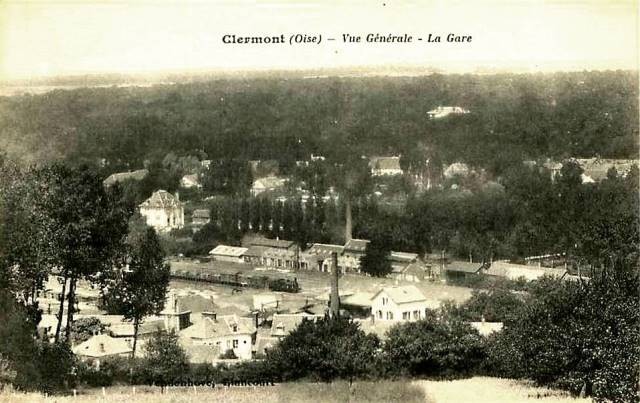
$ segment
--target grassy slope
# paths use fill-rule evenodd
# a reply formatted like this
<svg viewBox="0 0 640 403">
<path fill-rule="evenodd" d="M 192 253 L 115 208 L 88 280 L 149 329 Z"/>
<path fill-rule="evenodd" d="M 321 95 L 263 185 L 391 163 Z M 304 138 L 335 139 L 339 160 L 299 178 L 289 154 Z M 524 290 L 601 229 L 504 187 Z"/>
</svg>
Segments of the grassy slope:
<svg viewBox="0 0 640 403">
<path fill-rule="evenodd" d="M 468 379 L 451 381 L 416 381 L 412 383 L 421 387 L 434 402 L 461 403 L 473 402 L 478 403 L 501 403 L 538 402 L 544 403 L 551 402 L 563 403 L 567 402 L 589 402 L 591 399 L 580 399 L 574 398 L 564 392 L 535 386 L 525 382 L 506 379 L 483 377 L 476 377 Z"/>
<path fill-rule="evenodd" d="M 27 394 L 6 392 L 0 393 L 0 403 L 82 402 L 120 402 L 124 403 L 137 402 L 149 403 L 162 402 L 184 403 L 194 401 L 248 403 L 286 403 L 314 401 L 319 403 L 340 402 L 398 402 L 409 403 L 426 402 L 430 403 L 443 402 L 447 403 L 468 402 L 480 403 L 557 402 L 588 402 L 588 399 L 575 399 L 562 392 L 533 386 L 524 382 L 496 378 L 477 377 L 469 379 L 453 381 L 375 382 L 356 382 L 350 393 L 348 383 L 340 382 L 329 384 L 291 383 L 268 387 L 240 387 L 211 389 L 200 387 L 195 391 L 190 388 L 174 388 L 163 394 L 159 394 L 159 388 L 145 387 L 138 387 L 136 395 L 132 395 L 131 387 L 111 387 L 106 389 L 106 398 L 102 398 L 101 389 L 95 389 L 84 391 L 75 398 L 73 396 L 49 398 L 33 393 Z"/>
</svg>

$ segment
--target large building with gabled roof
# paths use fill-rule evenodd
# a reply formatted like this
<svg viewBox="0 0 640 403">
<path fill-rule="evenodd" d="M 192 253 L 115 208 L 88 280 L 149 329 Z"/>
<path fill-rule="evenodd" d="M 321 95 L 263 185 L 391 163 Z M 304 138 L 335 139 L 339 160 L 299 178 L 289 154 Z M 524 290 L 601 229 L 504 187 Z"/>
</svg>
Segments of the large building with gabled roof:
<svg viewBox="0 0 640 403">
<path fill-rule="evenodd" d="M 405 286 L 385 287 L 380 290 L 372 297 L 371 302 L 372 313 L 375 321 L 415 321 L 424 318 L 429 307 L 428 301 L 422 292 L 414 285 Z"/>
<path fill-rule="evenodd" d="M 146 219 L 146 223 L 157 231 L 165 232 L 174 229 L 179 229 L 184 227 L 184 208 L 179 199 L 178 192 L 174 195 L 164 190 L 158 190 L 152 194 L 152 196 L 139 205 L 140 214 Z"/>
</svg>

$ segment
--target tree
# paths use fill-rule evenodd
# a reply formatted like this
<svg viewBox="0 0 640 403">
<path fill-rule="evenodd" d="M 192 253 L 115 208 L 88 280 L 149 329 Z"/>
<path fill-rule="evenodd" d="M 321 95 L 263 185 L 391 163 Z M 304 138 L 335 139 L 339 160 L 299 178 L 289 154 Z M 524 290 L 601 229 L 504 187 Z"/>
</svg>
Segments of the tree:
<svg viewBox="0 0 640 403">
<path fill-rule="evenodd" d="M 170 269 L 168 264 L 164 262 L 164 254 L 156 234 L 152 228 L 147 227 L 141 232 L 134 232 L 129 235 L 127 241 L 128 250 L 127 265 L 122 271 L 121 279 L 116 283 L 111 297 L 125 319 L 133 321 L 134 331 L 133 351 L 131 355 L 135 356 L 139 327 L 146 315 L 157 314 L 164 308 L 165 299 L 170 277 Z"/>
<path fill-rule="evenodd" d="M 378 239 L 372 239 L 367 245 L 365 249 L 365 254 L 361 259 L 361 271 L 372 276 L 379 277 L 384 277 L 392 272 L 391 263 L 389 259 L 390 255 L 390 249 L 386 241 Z"/>
<path fill-rule="evenodd" d="M 115 260 L 122 248 L 126 233 L 129 210 L 120 203 L 120 195 L 107 193 L 103 187 L 101 178 L 92 170 L 86 167 L 72 168 L 61 165 L 53 165 L 38 172 L 47 188 L 44 197 L 35 207 L 43 216 L 42 226 L 46 241 L 45 248 L 50 257 L 51 264 L 60 268 L 60 274 L 64 280 L 56 330 L 56 340 L 60 340 L 60 333 L 64 309 L 65 296 L 67 299 L 67 320 L 65 340 L 70 340 L 74 312 L 76 287 L 78 280 L 83 278 L 91 280 L 96 276 L 112 270 Z"/>
<path fill-rule="evenodd" d="M 145 370 L 147 371 L 149 380 L 161 384 L 174 383 L 187 373 L 188 367 L 188 362 L 187 355 L 183 348 L 178 344 L 178 335 L 172 332 L 170 333 L 157 333 L 148 342 L 145 346 L 146 356 L 144 363 Z"/>
</svg>

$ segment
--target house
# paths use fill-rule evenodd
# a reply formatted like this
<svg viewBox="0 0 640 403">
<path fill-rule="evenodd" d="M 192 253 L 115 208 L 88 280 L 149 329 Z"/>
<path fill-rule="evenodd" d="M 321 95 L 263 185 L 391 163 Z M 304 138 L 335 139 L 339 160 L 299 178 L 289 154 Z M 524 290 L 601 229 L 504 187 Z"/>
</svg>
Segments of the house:
<svg viewBox="0 0 640 403">
<path fill-rule="evenodd" d="M 207 209 L 197 209 L 193 211 L 192 216 L 192 225 L 198 226 L 202 226 L 210 222 L 210 211 Z"/>
<path fill-rule="evenodd" d="M 299 247 L 295 242 L 291 241 L 276 239 L 271 239 L 260 236 L 252 235 L 246 235 L 242 240 L 242 245 L 248 249 L 243 255 L 244 262 L 258 266 L 272 267 L 282 269 L 297 269 L 302 266 L 303 259 L 306 267 L 309 263 L 302 258 Z"/>
<path fill-rule="evenodd" d="M 229 262 L 240 263 L 244 263 L 244 255 L 248 248 L 223 245 L 219 245 L 212 249 L 209 253 L 213 260 Z"/>
<path fill-rule="evenodd" d="M 403 265 L 394 265 L 392 262 L 392 270 L 390 277 L 403 281 L 418 282 L 437 279 L 440 275 L 439 266 L 435 265 L 427 264 L 419 260 Z"/>
<path fill-rule="evenodd" d="M 73 353 L 81 360 L 95 366 L 96 369 L 100 370 L 100 362 L 106 358 L 113 357 L 128 357 L 132 354 L 133 349 L 125 339 L 114 338 L 104 334 L 100 334 L 92 337 L 86 341 L 72 348 Z"/>
<path fill-rule="evenodd" d="M 419 282 L 424 280 L 436 278 L 439 274 L 439 270 L 433 270 L 432 265 L 428 265 L 421 261 L 416 253 L 390 251 L 389 260 L 391 263 L 392 270 L 390 277 L 400 280 L 406 281 Z"/>
<path fill-rule="evenodd" d="M 273 316 L 270 334 L 271 337 L 281 338 L 284 337 L 294 330 L 305 320 L 310 320 L 315 321 L 323 316 L 303 313 L 297 314 L 274 314 Z"/>
<path fill-rule="evenodd" d="M 189 174 L 183 176 L 180 181 L 180 186 L 187 189 L 194 188 L 202 188 L 202 185 L 197 174 Z"/>
<path fill-rule="evenodd" d="M 487 263 L 470 262 L 462 261 L 452 261 L 444 264 L 444 269 L 445 275 L 447 279 L 452 280 L 464 278 L 470 276 L 482 274 L 489 266 Z"/>
<path fill-rule="evenodd" d="M 259 235 L 248 234 L 243 237 L 241 243 L 243 247 L 257 246 L 277 249 L 288 250 L 296 250 L 297 246 L 294 241 L 282 240 L 278 238 L 274 239 L 267 238 Z"/>
<path fill-rule="evenodd" d="M 501 277 L 511 280 L 523 279 L 527 281 L 537 280 L 544 276 L 549 276 L 561 279 L 565 278 L 568 274 L 567 270 L 563 268 L 559 268 L 537 267 L 501 261 L 491 262 L 490 267 L 485 272 L 486 275 Z"/>
<path fill-rule="evenodd" d="M 632 167 L 640 164 L 640 160 L 612 159 L 591 158 L 587 159 L 573 159 L 583 170 L 582 177 L 582 183 L 591 183 L 600 182 L 607 177 L 609 170 L 615 169 L 619 177 L 625 177 L 630 172 Z"/>
<path fill-rule="evenodd" d="M 155 334 L 165 330 L 165 322 L 163 317 L 146 317 L 142 323 L 139 326 L 137 338 L 138 347 L 140 347 L 140 342 L 147 340 Z M 111 324 L 108 329 L 112 337 L 126 341 L 129 346 L 133 347 L 134 335 L 135 331 L 133 323 L 129 322 L 122 322 L 115 324 Z M 137 348 L 138 352 L 141 350 Z"/>
<path fill-rule="evenodd" d="M 172 330 L 179 331 L 188 327 L 192 324 L 190 319 L 191 311 L 187 310 L 180 306 L 178 298 L 174 292 L 169 292 L 165 304 L 164 310 L 160 312 L 160 316 L 164 319 L 165 329 L 169 331 Z"/>
<path fill-rule="evenodd" d="M 453 178 L 457 176 L 465 177 L 469 175 L 471 171 L 467 164 L 459 162 L 456 162 L 451 164 L 445 168 L 443 174 L 445 178 L 449 179 Z"/>
<path fill-rule="evenodd" d="M 316 260 L 316 265 L 309 266 L 309 269 L 315 269 L 322 272 L 331 272 L 331 254 L 334 252 L 338 254 L 338 266 L 341 266 L 341 262 L 344 246 L 331 244 L 313 243 L 304 253 L 308 256 L 308 260 Z"/>
<path fill-rule="evenodd" d="M 439 106 L 434 109 L 426 112 L 430 119 L 434 119 L 443 118 L 450 115 L 459 115 L 466 114 L 470 113 L 470 111 L 459 106 Z"/>
<path fill-rule="evenodd" d="M 371 172 L 373 176 L 389 176 L 402 175 L 403 171 L 400 165 L 400 157 L 396 156 L 392 156 L 390 157 L 373 157 L 370 159 L 369 166 L 371 168 Z"/>
<path fill-rule="evenodd" d="M 359 272 L 361 265 L 361 259 L 365 254 L 366 247 L 370 240 L 354 239 L 349 239 L 346 243 L 343 249 L 342 257 L 339 261 L 339 267 L 346 272 L 352 271 L 355 272 Z"/>
<path fill-rule="evenodd" d="M 119 183 L 127 181 L 140 181 L 144 179 L 148 175 L 149 171 L 146 169 L 138 170 L 112 174 L 103 181 L 103 185 L 107 187 L 114 185 L 115 183 Z"/>
<path fill-rule="evenodd" d="M 252 318 L 242 318 L 235 315 L 228 315 L 220 316 L 215 313 L 209 312 L 202 312 L 202 319 L 194 325 L 180 332 L 180 337 L 189 341 L 192 346 L 207 346 L 215 348 L 222 354 L 226 354 L 230 349 L 238 359 L 245 360 L 252 358 L 252 346 L 255 338 L 256 330 Z"/>
<path fill-rule="evenodd" d="M 168 231 L 183 228 L 184 224 L 184 210 L 183 206 L 180 202 L 178 192 L 175 196 L 164 190 L 158 190 L 152 194 L 150 198 L 145 201 L 139 206 L 140 214 L 146 218 L 146 223 L 158 231 Z"/>
<path fill-rule="evenodd" d="M 251 190 L 251 195 L 256 196 L 265 192 L 279 190 L 283 189 L 286 183 L 286 179 L 274 176 L 266 176 L 268 177 L 261 178 L 254 181 Z"/>
<path fill-rule="evenodd" d="M 426 313 L 429 306 L 427 299 L 419 289 L 411 284 L 407 286 L 385 287 L 376 293 L 371 300 L 371 307 L 373 316 L 375 321 L 415 321 L 423 318 Z"/>
</svg>

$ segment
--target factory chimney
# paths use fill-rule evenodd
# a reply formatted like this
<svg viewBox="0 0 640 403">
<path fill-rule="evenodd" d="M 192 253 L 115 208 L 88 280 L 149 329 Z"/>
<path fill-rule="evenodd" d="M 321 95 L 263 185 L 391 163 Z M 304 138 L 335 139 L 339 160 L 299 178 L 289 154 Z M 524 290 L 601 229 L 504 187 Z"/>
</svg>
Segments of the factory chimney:
<svg viewBox="0 0 640 403">
<path fill-rule="evenodd" d="M 352 238 L 352 210 L 351 201 L 349 197 L 345 197 L 345 209 L 346 207 L 345 214 L 346 223 L 345 226 L 345 244 L 351 240 Z"/>
<path fill-rule="evenodd" d="M 338 277 L 338 261 L 337 252 L 332 252 L 331 255 L 332 262 L 331 283 L 330 308 L 330 316 L 335 317 L 339 316 L 339 300 Z"/>
</svg>

